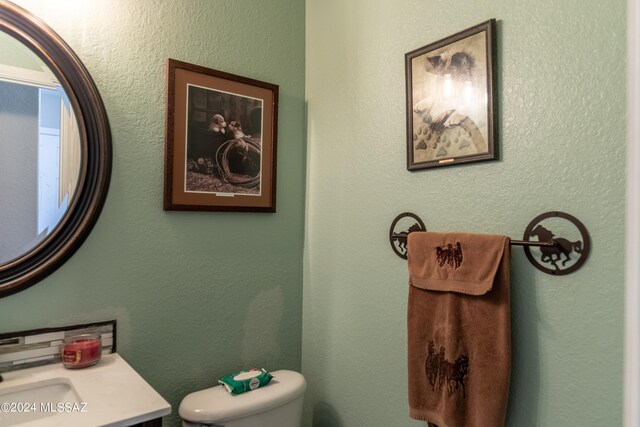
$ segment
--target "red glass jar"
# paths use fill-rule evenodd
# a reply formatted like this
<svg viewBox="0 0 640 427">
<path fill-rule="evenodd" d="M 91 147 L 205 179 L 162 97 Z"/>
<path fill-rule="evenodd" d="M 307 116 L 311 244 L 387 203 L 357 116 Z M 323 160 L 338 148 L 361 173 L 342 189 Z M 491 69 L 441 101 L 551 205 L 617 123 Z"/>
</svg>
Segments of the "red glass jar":
<svg viewBox="0 0 640 427">
<path fill-rule="evenodd" d="M 63 365 L 67 368 L 84 368 L 95 364 L 101 359 L 101 339 L 99 334 L 83 334 L 76 336 L 65 338 L 61 347 L 61 356 Z"/>
</svg>

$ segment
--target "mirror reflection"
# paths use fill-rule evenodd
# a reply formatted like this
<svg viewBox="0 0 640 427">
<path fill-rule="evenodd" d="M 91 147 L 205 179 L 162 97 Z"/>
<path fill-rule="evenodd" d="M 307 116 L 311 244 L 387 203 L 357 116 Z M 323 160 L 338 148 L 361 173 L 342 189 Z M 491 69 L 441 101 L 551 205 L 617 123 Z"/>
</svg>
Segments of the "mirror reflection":
<svg viewBox="0 0 640 427">
<path fill-rule="evenodd" d="M 54 232 L 63 219 L 71 204 L 78 185 L 82 153 L 82 147 L 78 125 L 66 93 L 53 73 L 37 55 L 12 36 L 0 31 L 0 199 L 3 203 L 0 209 L 0 265 L 5 264 L 30 252 Z"/>
</svg>

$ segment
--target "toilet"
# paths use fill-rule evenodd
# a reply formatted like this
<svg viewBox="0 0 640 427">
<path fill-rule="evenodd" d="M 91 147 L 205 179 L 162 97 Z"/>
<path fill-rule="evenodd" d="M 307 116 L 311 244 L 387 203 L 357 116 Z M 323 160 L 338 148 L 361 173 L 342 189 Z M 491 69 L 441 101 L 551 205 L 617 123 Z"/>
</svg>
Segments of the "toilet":
<svg viewBox="0 0 640 427">
<path fill-rule="evenodd" d="M 202 427 L 206 426 L 225 427 L 300 427 L 302 415 L 303 395 L 306 388 L 306 382 L 303 376 L 297 372 L 285 370 L 279 370 L 270 373 L 274 376 L 267 385 L 238 395 L 232 395 L 221 385 L 192 393 L 186 396 L 182 401 L 179 408 L 179 414 L 183 421 L 183 427 Z"/>
</svg>

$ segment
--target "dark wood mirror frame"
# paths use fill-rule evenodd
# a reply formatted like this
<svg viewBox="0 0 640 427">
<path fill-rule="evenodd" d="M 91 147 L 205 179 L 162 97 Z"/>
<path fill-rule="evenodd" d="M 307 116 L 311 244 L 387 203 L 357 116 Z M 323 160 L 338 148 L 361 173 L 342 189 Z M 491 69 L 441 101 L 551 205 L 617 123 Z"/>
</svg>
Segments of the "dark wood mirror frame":
<svg viewBox="0 0 640 427">
<path fill-rule="evenodd" d="M 0 30 L 20 41 L 42 59 L 58 79 L 68 97 L 77 119 L 82 147 L 82 158 L 78 187 L 67 212 L 58 226 L 46 239 L 27 253 L 14 260 L 0 266 L 0 298 L 25 289 L 43 279 L 62 265 L 82 244 L 97 221 L 105 201 L 110 181 L 112 156 L 111 136 L 105 108 L 96 86 L 85 67 L 67 44 L 41 20 L 25 10 L 6 0 L 0 0 Z"/>
</svg>

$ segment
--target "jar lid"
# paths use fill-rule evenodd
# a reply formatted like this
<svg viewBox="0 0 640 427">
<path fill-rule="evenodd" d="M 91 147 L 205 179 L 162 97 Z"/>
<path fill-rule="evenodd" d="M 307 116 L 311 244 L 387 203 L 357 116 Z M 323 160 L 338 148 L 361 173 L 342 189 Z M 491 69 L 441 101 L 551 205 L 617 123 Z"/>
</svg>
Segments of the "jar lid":
<svg viewBox="0 0 640 427">
<path fill-rule="evenodd" d="M 63 342 L 66 343 L 70 343 L 80 341 L 90 341 L 99 340 L 102 336 L 98 333 L 85 333 L 83 334 L 75 335 L 63 338 Z"/>
</svg>

